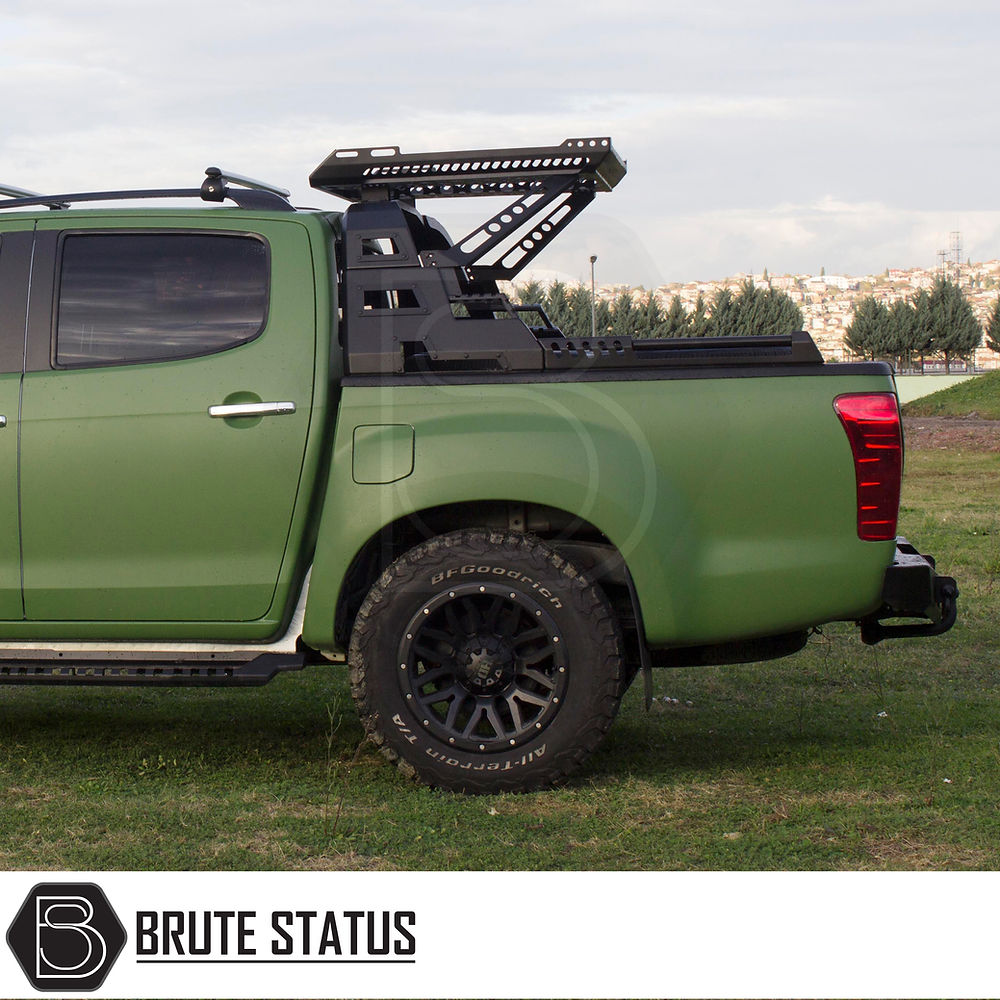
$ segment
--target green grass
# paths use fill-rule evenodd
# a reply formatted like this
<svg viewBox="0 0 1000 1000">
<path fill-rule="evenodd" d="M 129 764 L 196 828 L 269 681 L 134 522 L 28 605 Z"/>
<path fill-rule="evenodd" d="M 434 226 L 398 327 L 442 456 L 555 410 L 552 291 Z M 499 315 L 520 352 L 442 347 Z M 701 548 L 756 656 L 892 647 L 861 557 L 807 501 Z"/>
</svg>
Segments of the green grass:
<svg viewBox="0 0 1000 1000">
<path fill-rule="evenodd" d="M 252 691 L 0 687 L 0 867 L 7 869 L 946 869 L 1000 868 L 1000 583 L 1000 519 L 996 499 L 1000 455 L 912 451 L 909 456 L 901 529 L 961 584 L 960 622 L 948 636 L 864 647 L 848 625 L 826 628 L 801 655 L 766 664 L 656 672 L 654 711 L 645 714 L 637 684 L 605 744 L 570 786 L 543 794 L 466 798 L 424 789 L 400 778 L 362 738 L 342 668 L 314 668 Z"/>
<path fill-rule="evenodd" d="M 974 414 L 984 419 L 1000 419 L 1000 370 L 974 378 L 920 398 L 904 405 L 901 410 L 905 416 L 968 416 Z"/>
</svg>

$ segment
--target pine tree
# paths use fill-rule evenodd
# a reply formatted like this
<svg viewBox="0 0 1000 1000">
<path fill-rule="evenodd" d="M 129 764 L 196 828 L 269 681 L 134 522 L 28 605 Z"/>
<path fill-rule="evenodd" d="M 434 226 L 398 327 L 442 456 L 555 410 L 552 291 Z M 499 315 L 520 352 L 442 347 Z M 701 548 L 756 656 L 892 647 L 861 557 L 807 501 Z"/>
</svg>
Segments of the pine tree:
<svg viewBox="0 0 1000 1000">
<path fill-rule="evenodd" d="M 990 350 L 1000 353 L 1000 297 L 995 302 L 987 323 L 986 332 L 986 345 Z"/>
<path fill-rule="evenodd" d="M 665 336 L 662 331 L 665 319 L 663 311 L 658 300 L 653 292 L 649 291 L 639 301 L 637 324 L 633 337 L 654 338 Z"/>
<path fill-rule="evenodd" d="M 598 337 L 612 335 L 612 324 L 611 309 L 609 303 L 605 300 L 600 298 L 596 300 L 595 309 L 595 328 Z"/>
<path fill-rule="evenodd" d="M 513 289 L 515 299 L 517 304 L 526 305 L 544 304 L 546 296 L 544 287 L 539 281 L 531 280 L 522 285 L 515 285 Z"/>
<path fill-rule="evenodd" d="M 803 329 L 804 322 L 803 317 L 800 309 L 786 293 L 770 286 L 764 295 L 766 306 L 767 324 L 769 328 L 761 331 L 763 334 L 786 335 Z"/>
<path fill-rule="evenodd" d="M 579 338 L 591 336 L 592 331 L 591 288 L 584 284 L 579 284 L 571 288 L 568 294 L 568 302 L 570 318 L 567 329 L 563 331 L 568 336 Z"/>
<path fill-rule="evenodd" d="M 546 312 L 551 322 L 561 330 L 565 330 L 572 324 L 572 315 L 567 293 L 566 286 L 563 282 L 556 280 L 549 285 L 546 300 Z"/>
<path fill-rule="evenodd" d="M 684 308 L 679 296 L 674 295 L 661 328 L 660 336 L 668 338 L 679 338 L 691 336 L 690 317 Z"/>
<path fill-rule="evenodd" d="M 708 335 L 716 337 L 738 336 L 739 308 L 730 289 L 721 287 L 713 296 Z"/>
<path fill-rule="evenodd" d="M 767 321 L 763 292 L 757 290 L 752 279 L 746 278 L 741 284 L 740 289 L 735 298 L 738 316 L 736 326 L 738 336 L 750 336 L 763 329 Z"/>
<path fill-rule="evenodd" d="M 889 312 L 885 304 L 871 296 L 866 296 L 857 303 L 853 319 L 845 334 L 844 342 L 853 353 L 872 360 L 886 352 L 888 341 Z"/>
<path fill-rule="evenodd" d="M 959 286 L 946 278 L 938 278 L 929 296 L 931 319 L 932 350 L 944 355 L 946 371 L 950 373 L 951 362 L 955 357 L 969 359 L 973 350 L 982 342 L 982 331 L 970 304 Z"/>
<path fill-rule="evenodd" d="M 699 293 L 693 312 L 689 316 L 689 335 L 698 338 L 709 335 L 711 325 L 711 321 L 708 315 L 703 295 Z"/>
<path fill-rule="evenodd" d="M 914 315 L 912 334 L 912 353 L 920 358 L 920 367 L 923 372 L 925 356 L 931 352 L 932 344 L 932 328 L 930 302 L 929 295 L 925 289 L 920 289 L 912 300 Z"/>
<path fill-rule="evenodd" d="M 623 289 L 615 297 L 611 305 L 610 313 L 612 334 L 619 337 L 632 337 L 639 323 L 639 311 L 636 306 L 630 289 Z"/>
<path fill-rule="evenodd" d="M 725 329 L 732 332 L 715 334 L 726 336 L 755 336 L 784 335 L 801 329 L 803 321 L 801 311 L 786 293 L 772 287 L 765 289 L 757 288 L 751 279 L 745 279 L 737 295 L 730 300 L 735 315 L 722 317 L 716 325 L 719 330 Z M 717 305 L 713 312 L 713 317 L 719 309 Z"/>
<path fill-rule="evenodd" d="M 511 288 L 510 299 L 512 303 L 517 305 L 539 307 L 544 310 L 546 305 L 546 292 L 544 286 L 539 282 L 532 280 L 522 285 L 515 284 Z M 529 327 L 542 328 L 544 324 L 541 316 L 535 311 L 519 313 L 520 317 Z"/>
<path fill-rule="evenodd" d="M 897 370 L 911 367 L 914 344 L 915 312 L 913 306 L 904 299 L 897 299 L 889 308 L 885 349 L 895 362 Z"/>
</svg>

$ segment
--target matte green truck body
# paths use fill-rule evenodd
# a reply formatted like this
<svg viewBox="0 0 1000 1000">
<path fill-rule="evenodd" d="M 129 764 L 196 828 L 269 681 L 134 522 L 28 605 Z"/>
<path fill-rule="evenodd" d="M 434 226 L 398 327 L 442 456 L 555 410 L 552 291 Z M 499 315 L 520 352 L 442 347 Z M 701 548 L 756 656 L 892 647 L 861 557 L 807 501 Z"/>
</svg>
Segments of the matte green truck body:
<svg viewBox="0 0 1000 1000">
<path fill-rule="evenodd" d="M 607 729 L 628 682 L 662 653 L 671 661 L 762 659 L 799 649 L 809 628 L 834 620 L 863 622 L 867 642 L 893 633 L 881 620 L 905 615 L 930 620 L 897 634 L 937 634 L 954 621 L 954 585 L 893 537 L 901 444 L 891 371 L 884 364 L 824 365 L 807 337 L 712 344 L 571 342 L 548 323 L 531 328 L 498 290 L 499 265 L 481 272 L 404 198 L 361 200 L 345 214 L 293 210 L 279 197 L 252 189 L 238 208 L 45 210 L 57 198 L 14 201 L 0 225 L 0 681 L 60 683 L 250 683 L 306 662 L 351 661 L 354 693 L 372 738 L 426 781 L 469 791 L 539 787 L 565 778 Z M 625 173 L 606 140 L 588 140 L 598 158 L 581 155 L 581 139 L 517 169 L 568 170 L 572 212 Z M 336 159 L 314 185 L 350 198 L 375 167 L 343 179 Z M 864 541 L 862 522 L 873 510 L 892 528 Z M 472 193 L 485 193 L 482 171 L 508 162 L 492 154 L 478 165 Z M 543 222 L 521 251 L 560 226 L 558 214 Z M 218 201 L 218 173 L 209 172 L 202 195 Z M 866 473 L 885 453 L 895 473 Z M 420 195 L 436 165 L 420 161 Z M 534 174 L 514 180 L 538 191 Z"/>
<path fill-rule="evenodd" d="M 833 409 L 833 397 L 842 392 L 892 391 L 887 376 L 842 374 L 834 377 L 779 377 L 345 388 L 341 399 L 332 467 L 346 473 L 331 477 L 323 508 L 304 632 L 307 643 L 328 647 L 340 583 L 356 553 L 382 526 L 427 509 L 468 501 L 514 501 L 558 508 L 595 526 L 620 551 L 634 580 L 649 642 L 655 646 L 708 644 L 786 632 L 825 621 L 859 619 L 880 606 L 883 573 L 893 557 L 894 542 L 862 542 L 856 537 L 856 493 L 850 447 Z M 356 427 L 412 427 L 412 470 L 387 458 L 386 484 L 359 483 L 347 472 L 355 460 Z"/>
<path fill-rule="evenodd" d="M 21 385 L 20 401 L 11 389 L 3 442 L 8 463 L 19 468 L 20 497 L 7 497 L 5 538 L 21 538 L 22 557 L 13 549 L 5 562 L 5 601 L 14 612 L 0 628 L 8 639 L 266 640 L 281 629 L 309 561 L 306 547 L 315 533 L 309 509 L 316 493 L 325 440 L 336 406 L 337 384 L 329 369 L 336 302 L 331 276 L 331 232 L 324 220 L 312 216 L 233 219 L 233 212 L 74 212 L 71 219 L 46 215 L 37 224 L 37 238 L 73 234 L 210 232 L 251 234 L 266 241 L 270 254 L 270 293 L 266 328 L 252 343 L 200 357 L 147 363 L 60 370 L 47 366 L 54 268 L 41 275 L 43 250 L 36 245 L 28 330 L 42 332 L 45 369 L 0 376 Z M 207 407 L 242 395 L 263 400 L 278 398 L 296 401 L 296 413 L 274 420 L 210 420 Z M 3 315 L 12 336 L 25 319 L 9 310 Z M 0 218 L 0 256 L 12 218 Z"/>
<path fill-rule="evenodd" d="M 17 611 L 1 626 L 8 639 L 268 640 L 281 630 L 306 567 L 312 567 L 303 638 L 315 648 L 343 652 L 332 629 L 341 586 L 355 555 L 385 526 L 429 508 L 490 500 L 554 507 L 595 526 L 621 553 L 635 582 L 651 645 L 695 645 L 784 632 L 825 621 L 859 619 L 876 608 L 895 545 L 857 540 L 854 473 L 849 443 L 832 407 L 835 395 L 894 390 L 889 374 L 852 374 L 851 366 L 827 366 L 813 375 L 684 376 L 523 381 L 344 387 L 336 353 L 335 287 L 330 284 L 332 233 L 323 218 L 239 215 L 239 231 L 265 238 L 271 249 L 271 304 L 267 328 L 255 342 L 203 358 L 24 374 L 20 449 L 25 611 L 21 614 L 19 553 L 7 559 L 9 604 Z M 72 213 L 72 231 L 233 231 L 232 210 Z M 225 424 L 207 419 L 207 407 L 239 393 L 296 401 L 295 415 Z M 42 217 L 39 232 L 66 228 L 66 220 Z M 16 434 L 10 417 L 5 441 L 15 453 Z M 6 509 L 16 525 L 17 498 L 11 495 Z M 0 237 L 15 218 L 0 218 Z"/>
</svg>

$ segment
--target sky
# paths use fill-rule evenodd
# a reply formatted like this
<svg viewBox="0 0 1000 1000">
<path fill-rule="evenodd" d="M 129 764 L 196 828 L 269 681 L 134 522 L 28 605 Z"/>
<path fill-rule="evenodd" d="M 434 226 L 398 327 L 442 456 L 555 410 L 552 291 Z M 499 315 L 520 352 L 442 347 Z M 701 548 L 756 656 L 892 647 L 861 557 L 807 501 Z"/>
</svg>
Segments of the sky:
<svg viewBox="0 0 1000 1000">
<path fill-rule="evenodd" d="M 1000 258 L 997 49 L 1000 7 L 994 0 L 902 3 L 836 0 L 554 2 L 550 0 L 506 0 L 502 3 L 306 0 L 211 2 L 119 0 L 0 0 L 1 182 L 50 193 L 130 187 L 198 186 L 206 166 L 214 165 L 289 187 L 296 204 L 338 209 L 345 203 L 308 187 L 307 175 L 333 148 L 392 145 L 411 152 L 556 143 L 568 137 L 609 135 L 629 170 L 615 192 L 601 195 L 532 265 L 544 274 L 590 280 L 589 255 L 597 254 L 597 282 L 655 286 L 673 281 L 710 280 L 739 272 L 868 274 L 892 267 L 934 266 L 952 231 L 961 231 L 965 255 L 975 261 Z M 458 237 L 473 229 L 495 206 L 470 200 L 420 204 Z"/>
</svg>

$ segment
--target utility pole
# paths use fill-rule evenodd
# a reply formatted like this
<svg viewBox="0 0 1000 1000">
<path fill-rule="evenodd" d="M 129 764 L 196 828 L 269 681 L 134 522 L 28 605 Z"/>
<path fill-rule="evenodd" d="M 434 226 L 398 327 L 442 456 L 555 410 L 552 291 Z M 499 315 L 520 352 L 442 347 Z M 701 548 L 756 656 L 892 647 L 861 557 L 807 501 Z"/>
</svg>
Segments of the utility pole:
<svg viewBox="0 0 1000 1000">
<path fill-rule="evenodd" d="M 595 267 L 597 260 L 597 255 L 590 255 L 591 273 L 591 315 L 592 339 L 596 339 L 596 290 Z"/>
<path fill-rule="evenodd" d="M 962 247 L 962 237 L 960 231 L 952 231 L 950 234 L 950 254 L 955 270 L 955 283 L 961 286 L 961 274 L 963 250 Z"/>
</svg>

